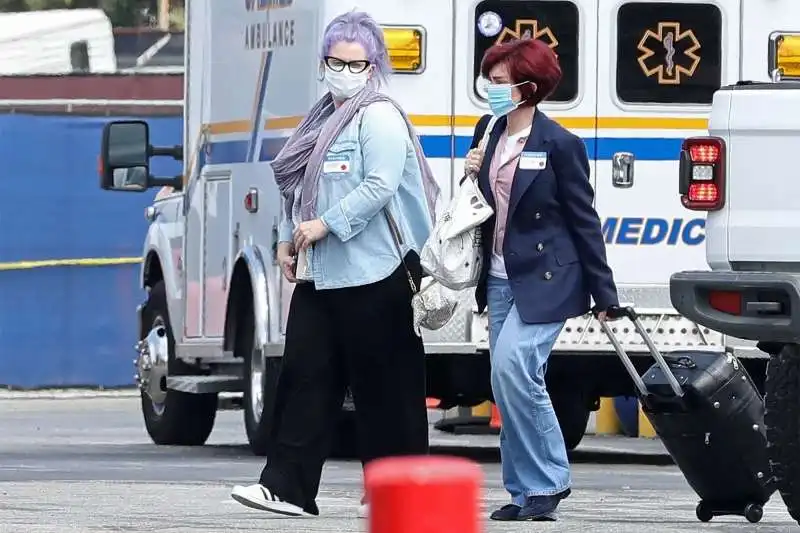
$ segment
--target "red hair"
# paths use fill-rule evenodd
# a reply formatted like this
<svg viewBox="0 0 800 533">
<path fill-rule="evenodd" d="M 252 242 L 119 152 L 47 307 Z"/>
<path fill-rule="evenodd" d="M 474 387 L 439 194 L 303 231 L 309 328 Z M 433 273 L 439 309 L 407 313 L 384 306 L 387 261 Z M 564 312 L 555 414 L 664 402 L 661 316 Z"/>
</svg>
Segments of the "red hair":
<svg viewBox="0 0 800 533">
<path fill-rule="evenodd" d="M 486 51 L 481 64 L 481 74 L 488 80 L 490 71 L 498 64 L 506 64 L 512 84 L 532 82 L 538 87 L 535 91 L 532 85 L 528 83 L 519 86 L 518 88 L 524 100 L 523 105 L 533 106 L 545 99 L 555 90 L 562 77 L 562 73 L 557 56 L 549 46 L 541 40 L 529 38 L 494 45 Z"/>
</svg>

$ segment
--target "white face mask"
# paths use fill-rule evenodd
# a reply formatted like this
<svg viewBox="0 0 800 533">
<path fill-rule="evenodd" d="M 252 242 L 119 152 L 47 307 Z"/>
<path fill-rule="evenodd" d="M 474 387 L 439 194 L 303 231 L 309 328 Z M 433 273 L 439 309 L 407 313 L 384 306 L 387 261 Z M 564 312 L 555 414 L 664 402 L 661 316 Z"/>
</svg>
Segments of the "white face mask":
<svg viewBox="0 0 800 533">
<path fill-rule="evenodd" d="M 351 73 L 347 67 L 341 72 L 335 72 L 325 65 L 324 80 L 328 88 L 333 97 L 338 100 L 345 100 L 352 97 L 365 88 L 369 79 L 370 68 L 360 73 Z"/>
</svg>

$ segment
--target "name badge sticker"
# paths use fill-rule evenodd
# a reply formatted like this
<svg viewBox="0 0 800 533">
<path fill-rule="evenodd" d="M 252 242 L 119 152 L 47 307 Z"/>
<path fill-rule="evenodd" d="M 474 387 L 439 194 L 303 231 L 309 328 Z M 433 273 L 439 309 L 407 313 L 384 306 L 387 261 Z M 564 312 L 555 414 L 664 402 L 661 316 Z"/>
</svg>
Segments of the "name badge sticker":
<svg viewBox="0 0 800 533">
<path fill-rule="evenodd" d="M 547 167 L 547 152 L 522 152 L 520 156 L 519 168 L 525 170 L 541 170 Z"/>
<path fill-rule="evenodd" d="M 324 174 L 345 173 L 349 173 L 351 163 L 350 156 L 345 154 L 339 155 L 332 155 L 328 154 L 325 159 L 322 170 Z"/>
</svg>

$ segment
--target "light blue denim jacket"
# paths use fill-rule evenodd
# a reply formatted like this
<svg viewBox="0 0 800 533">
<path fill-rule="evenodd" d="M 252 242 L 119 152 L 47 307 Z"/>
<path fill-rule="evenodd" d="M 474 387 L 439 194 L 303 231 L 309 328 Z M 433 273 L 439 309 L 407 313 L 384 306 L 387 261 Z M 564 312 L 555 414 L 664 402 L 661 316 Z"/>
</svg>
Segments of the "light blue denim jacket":
<svg viewBox="0 0 800 533">
<path fill-rule="evenodd" d="M 327 153 L 322 175 L 319 181 L 317 212 L 330 231 L 326 237 L 315 244 L 308 254 L 311 279 L 319 290 L 366 285 L 385 279 L 400 265 L 401 261 L 383 211 L 387 205 L 402 234 L 404 256 L 411 250 L 420 252 L 431 231 L 431 223 L 420 170 L 405 120 L 390 102 L 378 102 L 367 106 L 344 128 Z M 285 217 L 279 227 L 279 242 L 291 242 L 294 223 Z M 342 173 L 334 162 L 349 161 L 349 170 Z"/>
</svg>

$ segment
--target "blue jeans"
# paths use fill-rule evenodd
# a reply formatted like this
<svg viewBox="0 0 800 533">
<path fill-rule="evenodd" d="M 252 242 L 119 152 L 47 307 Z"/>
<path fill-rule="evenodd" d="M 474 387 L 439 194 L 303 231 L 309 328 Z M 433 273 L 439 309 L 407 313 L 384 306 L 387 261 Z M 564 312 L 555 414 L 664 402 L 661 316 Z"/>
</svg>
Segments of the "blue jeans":
<svg viewBox="0 0 800 533">
<path fill-rule="evenodd" d="M 491 383 L 494 396 L 502 421 L 500 440 L 503 482 L 514 503 L 523 506 L 527 497 L 558 494 L 571 486 L 570 468 L 563 436 L 545 384 L 545 374 L 548 356 L 565 322 L 526 325 L 519 316 L 508 280 L 490 276 L 487 283 L 491 363 Z"/>
</svg>

